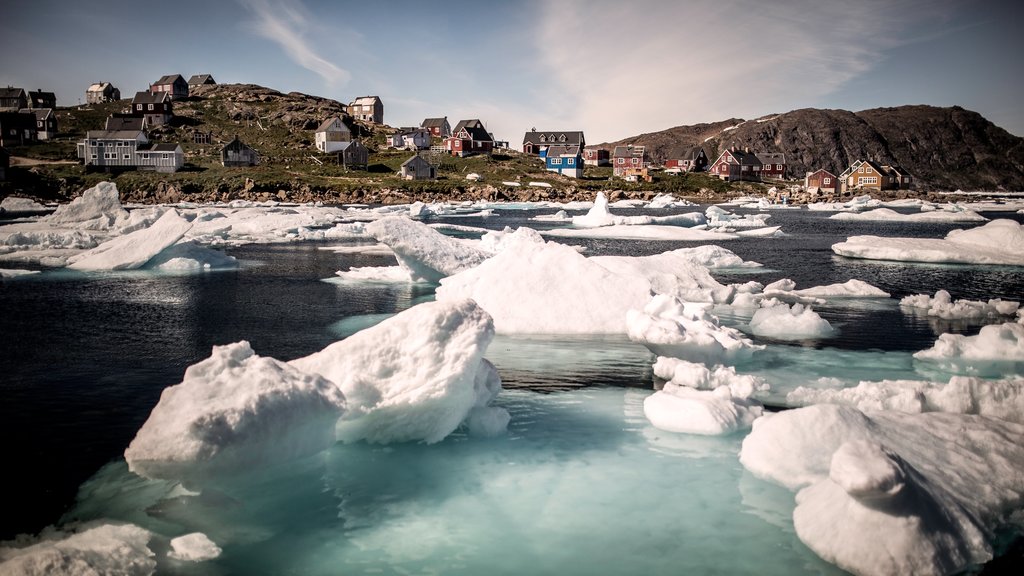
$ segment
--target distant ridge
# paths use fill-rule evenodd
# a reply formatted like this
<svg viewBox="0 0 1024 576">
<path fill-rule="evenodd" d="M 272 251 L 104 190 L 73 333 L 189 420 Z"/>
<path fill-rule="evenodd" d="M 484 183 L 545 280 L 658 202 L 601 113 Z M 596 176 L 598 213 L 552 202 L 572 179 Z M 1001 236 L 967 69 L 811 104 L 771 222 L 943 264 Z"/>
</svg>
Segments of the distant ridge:
<svg viewBox="0 0 1024 576">
<path fill-rule="evenodd" d="M 733 118 L 719 122 L 677 127 L 599 145 L 607 149 L 624 144 L 643 145 L 656 161 L 677 157 L 697 146 L 703 146 L 712 163 L 723 149 L 733 146 L 758 151 L 785 152 L 791 176 L 798 178 L 808 171 L 824 168 L 838 175 L 857 159 L 868 159 L 884 164 L 900 165 L 915 176 L 919 190 L 1024 190 L 1024 138 L 1012 135 L 975 112 L 958 107 L 936 107 L 924 105 L 909 105 L 892 108 L 878 108 L 855 112 L 825 109 L 804 109 L 747 120 Z"/>
</svg>

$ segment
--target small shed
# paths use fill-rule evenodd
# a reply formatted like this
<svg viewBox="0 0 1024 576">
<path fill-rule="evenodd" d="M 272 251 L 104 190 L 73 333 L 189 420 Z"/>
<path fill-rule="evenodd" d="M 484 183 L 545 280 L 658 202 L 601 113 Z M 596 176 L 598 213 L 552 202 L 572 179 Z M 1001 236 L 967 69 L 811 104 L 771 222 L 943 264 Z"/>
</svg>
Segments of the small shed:
<svg viewBox="0 0 1024 576">
<path fill-rule="evenodd" d="M 403 179 L 412 180 L 433 180 L 436 176 L 436 171 L 434 166 L 432 165 L 420 155 L 414 155 L 404 162 L 401 166 L 400 174 Z"/>
<path fill-rule="evenodd" d="M 222 165 L 226 167 L 243 167 L 256 166 L 259 162 L 259 154 L 253 149 L 239 140 L 237 135 L 232 140 L 221 149 L 221 157 Z"/>
<path fill-rule="evenodd" d="M 355 141 L 340 143 L 344 146 L 337 152 L 337 162 L 347 168 L 360 168 L 365 169 L 368 164 L 368 159 L 369 151 L 359 140 L 353 140 Z"/>
<path fill-rule="evenodd" d="M 188 84 L 190 90 L 197 88 L 204 85 L 216 85 L 217 83 L 210 74 L 198 74 L 190 77 Z"/>
</svg>

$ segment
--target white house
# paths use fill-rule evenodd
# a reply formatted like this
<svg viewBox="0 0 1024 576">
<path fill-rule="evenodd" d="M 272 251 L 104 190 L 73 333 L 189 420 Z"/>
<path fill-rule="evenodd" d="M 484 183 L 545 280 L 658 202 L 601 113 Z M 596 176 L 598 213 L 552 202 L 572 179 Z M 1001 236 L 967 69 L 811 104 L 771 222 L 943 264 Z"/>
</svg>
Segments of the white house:
<svg viewBox="0 0 1024 576">
<path fill-rule="evenodd" d="M 352 139 L 351 131 L 340 117 L 333 117 L 323 122 L 316 131 L 315 138 L 316 149 L 323 153 L 330 153 L 344 150 Z"/>
<path fill-rule="evenodd" d="M 418 150 L 430 148 L 431 142 L 431 131 L 425 128 L 403 128 L 388 138 L 387 143 L 389 147 L 410 150 Z"/>
<path fill-rule="evenodd" d="M 175 172 L 184 165 L 184 155 L 182 147 L 175 143 L 151 143 L 146 136 L 145 132 L 140 130 L 96 130 L 87 132 L 87 137 L 78 143 L 77 149 L 78 157 L 82 159 L 85 166 L 108 169 L 125 169 L 136 168 L 140 170 L 151 170 L 161 172 Z"/>
</svg>

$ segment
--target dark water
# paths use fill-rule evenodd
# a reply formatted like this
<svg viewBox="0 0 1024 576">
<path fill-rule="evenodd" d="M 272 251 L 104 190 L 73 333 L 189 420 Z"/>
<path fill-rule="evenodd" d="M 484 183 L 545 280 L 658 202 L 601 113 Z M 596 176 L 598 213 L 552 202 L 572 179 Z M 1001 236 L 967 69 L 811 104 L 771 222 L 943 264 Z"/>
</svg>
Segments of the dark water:
<svg viewBox="0 0 1024 576">
<path fill-rule="evenodd" d="M 0 375 L 0 434 L 7 454 L 2 493 L 21 504 L 0 514 L 0 539 L 52 525 L 73 501 L 77 487 L 107 462 L 118 459 L 167 386 L 180 382 L 185 368 L 209 356 L 211 346 L 248 339 L 257 354 L 287 360 L 315 352 L 338 338 L 331 326 L 348 317 L 397 312 L 430 295 L 432 287 L 420 285 L 336 285 L 319 281 L 346 267 L 390 265 L 390 258 L 360 255 L 339 256 L 314 243 L 249 246 L 227 250 L 245 263 L 239 271 L 182 277 L 51 272 L 0 283 Z M 828 213 L 777 211 L 768 224 L 782 225 L 787 237 L 738 240 L 720 243 L 745 259 L 764 263 L 766 272 L 717 275 L 724 282 L 795 280 L 799 289 L 857 278 L 890 292 L 894 298 L 946 289 L 956 298 L 1024 298 L 1024 268 L 1005 267 L 933 266 L 853 260 L 835 256 L 829 246 L 855 234 L 909 237 L 939 237 L 963 225 L 847 222 L 827 220 Z M 650 386 L 649 358 L 628 359 L 621 349 L 631 344 L 580 340 L 557 343 L 499 337 L 491 350 L 507 387 L 531 390 L 569 390 L 591 386 Z M 951 329 L 971 333 L 979 326 L 939 326 L 904 314 L 894 305 L 880 309 L 829 307 L 818 310 L 824 318 L 844 327 L 841 337 L 825 343 L 797 343 L 804 346 L 829 346 L 845 349 L 918 350 L 932 345 L 937 331 Z M 566 243 L 586 246 L 589 254 L 647 255 L 695 243 L 572 239 Z M 544 224 L 526 223 L 523 218 L 555 210 L 498 212 L 493 218 L 450 219 L 451 223 L 495 229 L 523 224 L 542 229 Z M 613 210 L 625 214 L 642 214 L 644 210 Z"/>
</svg>

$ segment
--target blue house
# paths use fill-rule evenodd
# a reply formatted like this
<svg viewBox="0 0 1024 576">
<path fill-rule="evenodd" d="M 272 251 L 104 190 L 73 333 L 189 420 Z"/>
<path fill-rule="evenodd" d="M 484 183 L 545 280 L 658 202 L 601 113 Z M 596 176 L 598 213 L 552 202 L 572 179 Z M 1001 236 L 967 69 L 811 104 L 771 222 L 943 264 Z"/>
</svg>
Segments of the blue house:
<svg viewBox="0 0 1024 576">
<path fill-rule="evenodd" d="M 562 175 L 577 178 L 582 177 L 583 173 L 583 168 L 582 147 L 577 145 L 553 145 L 548 147 L 545 157 L 546 170 L 558 173 Z"/>
</svg>

